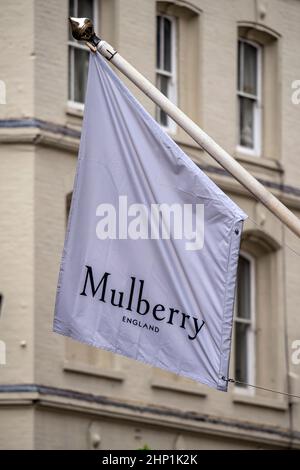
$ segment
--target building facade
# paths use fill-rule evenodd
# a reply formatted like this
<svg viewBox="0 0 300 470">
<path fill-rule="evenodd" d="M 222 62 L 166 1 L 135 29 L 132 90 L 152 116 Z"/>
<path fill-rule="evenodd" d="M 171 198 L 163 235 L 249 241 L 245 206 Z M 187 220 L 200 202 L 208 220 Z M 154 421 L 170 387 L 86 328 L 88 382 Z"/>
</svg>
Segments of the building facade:
<svg viewBox="0 0 300 470">
<path fill-rule="evenodd" d="M 68 15 L 93 17 L 97 32 L 115 48 L 300 217 L 300 170 L 299 159 L 300 137 L 300 2 L 295 0 L 178 0 L 157 2 L 152 0 L 18 0 L 10 2 L 1 1 L 0 28 L 1 47 L 0 60 L 0 251 L 1 259 L 0 282 L 1 305 L 0 330 L 0 449 L 136 449 L 146 446 L 152 449 L 229 449 L 300 448 L 300 400 L 249 386 L 249 384 L 300 395 L 300 254 L 300 241 L 204 152 L 177 126 L 124 78 L 131 91 L 183 149 L 249 216 L 244 228 L 238 277 L 238 289 L 235 312 L 231 373 L 240 383 L 231 385 L 228 393 L 217 392 L 197 383 L 116 355 L 89 347 L 52 333 L 52 326 L 57 279 L 75 170 L 82 122 L 84 95 L 89 51 L 71 38 L 67 21 Z"/>
</svg>

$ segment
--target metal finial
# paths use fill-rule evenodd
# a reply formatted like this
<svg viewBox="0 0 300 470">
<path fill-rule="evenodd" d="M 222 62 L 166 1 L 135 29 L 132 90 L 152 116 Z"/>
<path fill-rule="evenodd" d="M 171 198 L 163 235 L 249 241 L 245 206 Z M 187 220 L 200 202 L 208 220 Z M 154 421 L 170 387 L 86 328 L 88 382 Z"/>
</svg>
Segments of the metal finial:
<svg viewBox="0 0 300 470">
<path fill-rule="evenodd" d="M 92 21 L 88 18 L 78 18 L 70 17 L 69 19 L 71 26 L 72 32 L 72 36 L 77 40 L 82 41 L 86 41 L 89 46 L 92 46 L 92 50 L 96 50 L 97 46 L 101 39 L 95 35 L 94 28 Z"/>
</svg>

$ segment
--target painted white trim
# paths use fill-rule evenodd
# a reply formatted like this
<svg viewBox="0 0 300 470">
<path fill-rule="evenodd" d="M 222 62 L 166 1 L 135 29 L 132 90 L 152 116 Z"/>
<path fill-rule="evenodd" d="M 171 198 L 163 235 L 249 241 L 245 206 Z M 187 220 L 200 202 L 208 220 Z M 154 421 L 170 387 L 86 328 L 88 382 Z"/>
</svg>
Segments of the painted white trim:
<svg viewBox="0 0 300 470">
<path fill-rule="evenodd" d="M 256 379 L 256 302 L 255 304 L 256 298 L 256 272 L 255 274 L 256 261 L 254 257 L 245 252 L 241 250 L 240 252 L 240 256 L 243 257 L 249 261 L 250 269 L 250 321 L 244 321 L 249 324 L 247 335 L 247 377 L 246 382 L 250 384 L 255 385 Z M 235 392 L 239 394 L 254 395 L 255 391 L 254 387 L 247 387 L 235 386 Z M 236 322 L 236 304 L 235 302 L 234 318 L 234 322 Z M 243 321 L 238 320 L 242 323 Z M 236 355 L 236 349 L 235 352 Z"/>
<path fill-rule="evenodd" d="M 261 156 L 262 148 L 262 46 L 255 42 L 242 38 L 238 38 L 238 42 L 246 43 L 256 48 L 257 52 L 257 94 L 253 95 L 249 94 L 239 91 L 237 82 L 237 98 L 238 103 L 237 112 L 238 120 L 237 118 L 238 128 L 238 142 L 240 142 L 240 127 L 239 104 L 239 96 L 244 97 L 252 99 L 255 101 L 254 116 L 254 148 L 252 149 L 248 147 L 243 146 L 239 144 L 236 147 L 237 151 L 244 154 L 259 157 Z M 244 69 L 243 67 L 242 73 Z M 243 76 L 242 79 L 243 82 Z"/>
<path fill-rule="evenodd" d="M 157 68 L 156 69 L 156 75 L 163 75 L 170 78 L 170 86 L 168 92 L 168 97 L 173 104 L 177 105 L 177 40 L 178 36 L 177 31 L 178 30 L 177 19 L 175 16 L 171 16 L 157 13 L 156 17 L 166 18 L 170 21 L 172 25 L 171 40 L 171 72 Z M 175 122 L 167 115 L 167 119 L 168 125 L 164 126 L 160 124 L 163 129 L 169 133 L 174 134 L 176 133 L 177 126 Z M 161 52 L 163 47 L 163 39 L 160 42 Z M 161 56 L 163 55 L 160 51 Z"/>
<path fill-rule="evenodd" d="M 78 40 L 76 43 L 74 39 L 74 41 L 70 40 L 68 40 L 68 46 L 70 46 L 74 48 L 88 51 L 91 50 L 84 44 L 79 42 Z"/>
<path fill-rule="evenodd" d="M 68 100 L 67 105 L 67 109 L 69 109 L 77 111 L 83 111 L 84 109 L 84 104 L 79 102 L 71 101 L 73 100 Z"/>
</svg>

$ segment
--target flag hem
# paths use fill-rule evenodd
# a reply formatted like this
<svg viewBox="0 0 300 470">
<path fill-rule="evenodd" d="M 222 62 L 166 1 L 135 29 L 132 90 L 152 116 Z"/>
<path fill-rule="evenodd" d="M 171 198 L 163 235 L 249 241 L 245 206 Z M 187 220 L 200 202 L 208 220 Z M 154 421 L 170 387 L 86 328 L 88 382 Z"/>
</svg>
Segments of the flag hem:
<svg viewBox="0 0 300 470">
<path fill-rule="evenodd" d="M 194 380 L 195 382 L 203 384 L 215 389 L 218 387 L 216 381 L 211 381 L 205 378 L 200 377 L 200 376 L 187 373 L 178 372 L 178 370 L 167 366 L 159 365 L 155 363 L 149 361 L 140 356 L 131 355 L 123 350 L 118 350 L 118 348 L 114 347 L 105 346 L 101 344 L 101 346 L 97 344 L 97 341 L 88 339 L 77 333 L 69 326 L 60 320 L 56 318 L 53 324 L 53 332 L 73 339 L 87 345 L 94 347 L 98 349 L 103 350 L 117 354 L 121 357 L 126 357 L 130 359 L 135 360 L 146 365 L 158 368 L 175 374 L 179 376 L 183 376 L 190 379 Z"/>
<path fill-rule="evenodd" d="M 230 247 L 228 251 L 228 255 L 227 274 L 224 301 L 221 338 L 220 355 L 220 360 L 219 377 L 217 385 L 218 390 L 227 392 L 228 387 L 228 382 L 223 379 L 228 378 L 231 348 L 232 333 L 233 313 L 235 296 L 236 282 L 236 274 L 238 265 L 241 237 L 243 225 L 243 220 L 236 220 L 232 227 L 231 234 Z"/>
</svg>

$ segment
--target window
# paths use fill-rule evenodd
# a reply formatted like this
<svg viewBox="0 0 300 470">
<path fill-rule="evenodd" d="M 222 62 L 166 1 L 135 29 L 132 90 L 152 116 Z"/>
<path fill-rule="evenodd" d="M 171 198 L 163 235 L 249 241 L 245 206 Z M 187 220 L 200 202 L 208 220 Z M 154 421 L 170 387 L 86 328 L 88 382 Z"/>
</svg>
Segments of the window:
<svg viewBox="0 0 300 470">
<path fill-rule="evenodd" d="M 261 99 L 260 95 L 261 83 L 261 49 L 259 45 L 253 42 L 242 39 L 238 41 L 238 117 L 239 122 L 238 125 L 238 145 L 246 152 L 259 155 L 261 151 Z"/>
<path fill-rule="evenodd" d="M 69 85 L 68 98 L 70 103 L 75 104 L 80 108 L 82 108 L 84 102 L 87 78 L 89 58 L 89 51 L 85 45 L 73 39 L 71 32 L 69 34 L 68 48 L 69 60 Z M 95 0 L 69 0 L 69 16 L 76 17 L 87 17 L 92 19 L 95 25 Z"/>
<path fill-rule="evenodd" d="M 175 52 L 176 34 L 176 22 L 175 17 L 163 15 L 157 15 L 157 30 L 156 53 L 156 85 L 160 91 L 170 99 L 174 103 L 176 103 L 176 56 Z M 156 116 L 157 121 L 164 127 L 172 131 L 175 131 L 175 124 L 164 111 L 157 107 Z"/>
<path fill-rule="evenodd" d="M 254 345 L 254 259 L 246 255 L 241 255 L 239 259 L 237 285 L 237 294 L 235 306 L 235 366 L 235 380 L 245 383 L 254 383 L 254 362 L 255 358 Z M 247 386 L 238 384 L 240 387 L 247 388 Z"/>
</svg>

